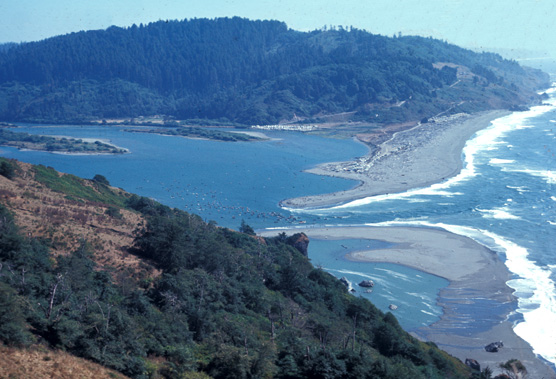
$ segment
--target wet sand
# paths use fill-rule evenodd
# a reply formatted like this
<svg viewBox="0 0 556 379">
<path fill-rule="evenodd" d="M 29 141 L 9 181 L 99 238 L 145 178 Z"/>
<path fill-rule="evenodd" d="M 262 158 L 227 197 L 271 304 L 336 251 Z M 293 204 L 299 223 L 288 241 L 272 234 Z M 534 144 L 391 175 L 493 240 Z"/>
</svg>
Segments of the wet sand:
<svg viewBox="0 0 556 379">
<path fill-rule="evenodd" d="M 471 115 L 464 114 L 443 118 L 433 123 L 420 124 L 410 129 L 394 133 L 391 139 L 372 149 L 370 153 L 354 162 L 339 162 L 323 164 L 305 171 L 310 173 L 356 180 L 361 183 L 355 188 L 345 191 L 328 194 L 295 198 L 282 201 L 281 206 L 294 209 L 328 207 L 375 195 L 404 192 L 410 189 L 426 187 L 458 174 L 462 168 L 462 151 L 468 139 L 478 131 L 489 126 L 491 121 L 511 113 L 504 110 L 494 110 Z"/>
<path fill-rule="evenodd" d="M 344 239 L 348 238 L 378 240 L 393 244 L 390 248 L 351 252 L 345 257 L 354 261 L 369 262 L 383 262 L 404 265 L 431 274 L 442 277 L 450 281 L 449 286 L 441 290 L 437 302 L 443 309 L 443 314 L 438 322 L 427 327 L 419 328 L 411 333 L 424 340 L 435 342 L 440 348 L 463 361 L 467 358 L 475 359 L 480 363 L 482 368 L 489 367 L 496 373 L 500 373 L 499 364 L 514 358 L 519 360 L 526 366 L 530 378 L 556 378 L 556 372 L 534 354 L 530 345 L 514 333 L 511 322 L 507 320 L 508 314 L 517 308 L 517 300 L 512 294 L 513 290 L 505 284 L 512 276 L 497 254 L 471 239 L 439 229 L 400 227 L 327 227 L 265 231 L 259 234 L 263 236 L 273 236 L 281 232 L 292 233 L 303 231 L 311 238 L 328 239 Z M 484 348 L 488 343 L 502 341 L 505 346 L 496 353 L 488 353 Z M 483 308 L 487 302 L 488 320 L 481 319 L 482 315 L 472 311 L 474 307 Z M 497 310 L 503 310 L 502 314 L 497 314 Z M 468 312 L 462 313 L 462 308 Z"/>
</svg>

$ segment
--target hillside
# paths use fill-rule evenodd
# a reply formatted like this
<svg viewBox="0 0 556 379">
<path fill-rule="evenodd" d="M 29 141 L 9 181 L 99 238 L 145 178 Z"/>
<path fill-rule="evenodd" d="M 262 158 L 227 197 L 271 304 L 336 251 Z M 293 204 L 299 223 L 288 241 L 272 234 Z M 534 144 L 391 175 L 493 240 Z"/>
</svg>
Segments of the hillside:
<svg viewBox="0 0 556 379">
<path fill-rule="evenodd" d="M 383 314 L 365 299 L 352 296 L 344 285 L 327 273 L 312 266 L 304 253 L 305 236 L 263 238 L 255 236 L 248 225 L 242 224 L 240 233 L 203 221 L 198 217 L 113 188 L 100 176 L 87 180 L 56 173 L 53 169 L 0 159 L 0 187 L 2 198 L 0 210 L 0 338 L 6 345 L 59 349 L 137 378 L 155 377 L 274 378 L 336 377 L 349 378 L 466 378 L 471 374 L 464 364 L 436 348 L 434 344 L 420 342 L 403 331 L 392 313 Z M 53 367 L 52 358 L 44 359 L 43 368 Z"/>
<path fill-rule="evenodd" d="M 351 28 L 298 32 L 277 21 L 253 21 L 237 18 L 162 21 L 126 28 L 111 27 L 106 30 L 81 32 L 13 46 L 0 52 L 0 120 L 68 123 L 110 120 L 156 115 L 175 125 L 176 119 L 192 124 L 235 125 L 275 124 L 281 122 L 321 123 L 334 121 L 340 124 L 357 123 L 368 125 L 416 121 L 442 113 L 472 112 L 496 108 L 514 108 L 538 99 L 534 89 L 547 85 L 548 77 L 539 71 L 522 67 L 495 54 L 473 52 L 435 39 L 416 37 L 386 37 Z"/>
<path fill-rule="evenodd" d="M 92 379 L 102 379 L 106 378 L 119 379 L 125 379 L 127 377 L 113 370 L 108 369 L 98 364 L 71 355 L 60 350 L 52 350 L 40 346 L 30 349 L 22 349 L 0 345 L 0 378 L 69 378 Z"/>
</svg>

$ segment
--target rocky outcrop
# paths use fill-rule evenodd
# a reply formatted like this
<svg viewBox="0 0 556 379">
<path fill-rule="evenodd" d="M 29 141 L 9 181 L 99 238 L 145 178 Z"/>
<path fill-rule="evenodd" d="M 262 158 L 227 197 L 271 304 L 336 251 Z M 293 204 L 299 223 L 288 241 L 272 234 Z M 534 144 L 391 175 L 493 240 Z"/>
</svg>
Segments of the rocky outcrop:
<svg viewBox="0 0 556 379">
<path fill-rule="evenodd" d="M 343 277 L 339 279 L 341 283 L 343 283 L 345 286 L 349 288 L 350 286 L 350 284 L 347 278 L 345 277 Z"/>
<path fill-rule="evenodd" d="M 300 253 L 307 257 L 308 255 L 308 251 L 309 239 L 305 233 L 297 233 L 287 238 L 286 243 L 292 246 L 297 249 Z"/>
<path fill-rule="evenodd" d="M 481 370 L 480 365 L 475 359 L 471 359 L 467 358 L 465 361 L 465 364 L 469 367 L 474 370 L 480 371 Z"/>
</svg>

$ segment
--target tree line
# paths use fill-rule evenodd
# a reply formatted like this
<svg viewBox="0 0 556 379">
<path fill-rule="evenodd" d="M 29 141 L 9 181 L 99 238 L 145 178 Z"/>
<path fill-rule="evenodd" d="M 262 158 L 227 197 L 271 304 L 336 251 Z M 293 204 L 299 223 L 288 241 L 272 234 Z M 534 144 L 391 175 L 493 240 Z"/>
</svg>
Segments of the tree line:
<svg viewBox="0 0 556 379">
<path fill-rule="evenodd" d="M 506 60 L 495 54 L 473 52 L 432 38 L 410 37 L 389 38 L 353 28 L 298 32 L 277 21 L 253 21 L 235 17 L 229 18 L 162 21 L 127 28 L 111 27 L 105 30 L 81 32 L 13 46 L 0 53 L 0 118 L 13 121 L 31 120 L 56 122 L 85 121 L 102 118 L 163 114 L 182 119 L 196 119 L 245 124 L 272 124 L 295 117 L 312 117 L 321 113 L 358 112 L 361 119 L 372 120 L 375 104 L 388 105 L 411 99 L 411 108 L 399 117 L 405 119 L 423 113 L 444 110 L 447 106 L 435 95 L 438 90 L 446 89 L 457 80 L 456 68 L 447 65 L 440 68 L 433 67 L 434 62 L 450 62 L 472 68 L 475 75 L 486 75 L 488 82 L 497 84 L 498 92 L 492 90 L 491 95 L 501 98 L 525 83 L 530 71 L 526 71 L 515 62 Z M 429 106 L 434 98 L 437 109 Z"/>
</svg>

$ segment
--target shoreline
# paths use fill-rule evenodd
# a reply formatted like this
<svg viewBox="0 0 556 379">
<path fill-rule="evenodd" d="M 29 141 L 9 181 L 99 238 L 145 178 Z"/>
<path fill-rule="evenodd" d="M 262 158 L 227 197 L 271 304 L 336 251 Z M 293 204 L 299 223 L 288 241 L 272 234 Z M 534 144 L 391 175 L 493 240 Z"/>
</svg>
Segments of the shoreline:
<svg viewBox="0 0 556 379">
<path fill-rule="evenodd" d="M 442 118 L 433 123 L 419 124 L 412 128 L 394 133 L 390 139 L 382 143 L 365 156 L 354 161 L 325 163 L 304 171 L 309 173 L 359 181 L 356 186 L 348 190 L 332 193 L 287 199 L 280 202 L 280 206 L 289 209 L 310 209 L 335 206 L 368 197 L 403 192 L 412 189 L 427 187 L 459 174 L 463 167 L 462 152 L 467 141 L 477 132 L 489 126 L 493 120 L 512 113 L 505 110 L 492 110 L 471 115 L 463 114 Z"/>
<path fill-rule="evenodd" d="M 401 227 L 352 226 L 348 227 L 325 227 L 267 230 L 257 234 L 264 236 L 272 236 L 284 231 L 288 233 L 304 232 L 309 238 L 328 239 L 358 239 L 379 240 L 393 244 L 387 248 L 371 249 L 351 252 L 346 255 L 347 259 L 363 262 L 379 262 L 403 265 L 433 275 L 443 277 L 449 281 L 449 285 L 440 291 L 437 302 L 443 310 L 440 320 L 428 326 L 419 328 L 410 332 L 417 338 L 435 343 L 443 350 L 463 361 L 468 358 L 475 359 L 481 364 L 481 368 L 490 367 L 495 374 L 500 373 L 499 364 L 515 358 L 520 360 L 526 367 L 530 377 L 556 378 L 556 371 L 543 360 L 535 355 L 531 346 L 513 331 L 513 323 L 508 318 L 517 307 L 517 298 L 513 295 L 513 291 L 506 283 L 511 277 L 511 273 L 495 252 L 489 249 L 470 238 L 440 229 L 425 227 Z M 489 314 L 487 318 L 481 320 L 473 311 L 474 307 L 497 311 L 503 310 L 501 314 Z M 505 346 L 496 353 L 486 352 L 484 348 L 488 344 L 502 340 Z"/>
</svg>

